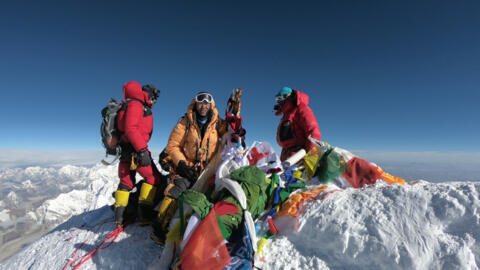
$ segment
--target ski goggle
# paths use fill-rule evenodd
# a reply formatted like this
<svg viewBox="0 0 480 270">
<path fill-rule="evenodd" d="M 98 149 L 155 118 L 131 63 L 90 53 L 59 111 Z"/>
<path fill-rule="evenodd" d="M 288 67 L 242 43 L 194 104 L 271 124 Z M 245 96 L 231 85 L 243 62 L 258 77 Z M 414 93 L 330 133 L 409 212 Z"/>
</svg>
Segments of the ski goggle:
<svg viewBox="0 0 480 270">
<path fill-rule="evenodd" d="M 207 93 L 200 93 L 195 96 L 195 101 L 200 103 L 203 102 L 211 103 L 213 100 L 213 98 L 211 94 Z"/>
<path fill-rule="evenodd" d="M 275 97 L 277 103 L 279 103 L 289 98 L 292 94 L 292 89 L 289 87 L 283 87 L 277 94 Z"/>
<path fill-rule="evenodd" d="M 289 94 L 279 95 L 275 96 L 275 99 L 277 103 L 279 103 L 287 99 L 291 96 L 291 93 L 287 93 Z"/>
</svg>

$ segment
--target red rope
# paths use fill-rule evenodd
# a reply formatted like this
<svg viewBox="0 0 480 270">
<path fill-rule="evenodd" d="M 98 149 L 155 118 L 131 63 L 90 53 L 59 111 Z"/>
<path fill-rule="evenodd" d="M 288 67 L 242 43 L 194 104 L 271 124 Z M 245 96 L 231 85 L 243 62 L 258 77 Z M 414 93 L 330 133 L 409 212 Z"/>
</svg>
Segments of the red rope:
<svg viewBox="0 0 480 270">
<path fill-rule="evenodd" d="M 74 260 L 73 259 L 82 247 L 88 240 L 88 239 L 84 240 L 82 243 L 73 254 L 70 258 L 66 265 L 62 268 L 64 270 L 70 265 L 75 270 L 79 269 L 81 265 L 82 265 L 87 261 L 93 257 L 93 256 L 98 250 L 105 249 L 111 246 L 122 232 L 124 231 L 123 226 L 121 226 L 111 232 L 100 244 L 96 246 L 94 250 L 93 250 L 87 254 L 80 257 Z M 108 245 L 102 246 L 104 244 L 111 239 L 112 238 L 114 239 L 107 244 Z"/>
<path fill-rule="evenodd" d="M 83 228 L 92 229 L 96 227 L 98 228 L 92 233 L 96 234 L 99 231 L 102 226 L 110 220 L 110 218 L 107 218 L 100 223 L 96 225 L 92 226 L 86 226 L 86 224 L 84 224 L 79 228 Z M 71 262 L 77 253 L 81 248 L 88 240 L 88 238 L 86 238 L 73 254 L 69 259 L 65 266 L 64 265 L 63 270 L 65 270 Z M 74 228 L 67 231 L 68 232 L 72 232 L 80 229 L 78 228 Z M 68 237 L 70 238 L 64 240 L 64 241 L 68 241 L 72 239 L 72 237 Z M 62 235 L 64 234 L 63 232 Z"/>
</svg>

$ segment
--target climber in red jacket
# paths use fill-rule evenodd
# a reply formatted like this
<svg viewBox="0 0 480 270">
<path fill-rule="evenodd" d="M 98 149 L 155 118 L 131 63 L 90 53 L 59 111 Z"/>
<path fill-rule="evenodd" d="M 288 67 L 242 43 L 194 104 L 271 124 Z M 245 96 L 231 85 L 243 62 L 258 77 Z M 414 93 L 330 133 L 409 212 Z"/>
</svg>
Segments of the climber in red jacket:
<svg viewBox="0 0 480 270">
<path fill-rule="evenodd" d="M 277 129 L 277 142 L 282 148 L 281 156 L 280 158 L 282 162 L 303 148 L 308 152 L 315 145 L 307 138 L 310 136 L 315 139 L 320 140 L 321 138 L 321 133 L 316 119 L 312 111 L 308 105 L 309 101 L 308 95 L 297 90 L 288 87 L 284 87 L 276 94 L 276 99 L 277 103 L 274 108 L 276 116 L 283 114 Z"/>
<path fill-rule="evenodd" d="M 123 215 L 128 204 L 130 193 L 135 184 L 135 175 L 137 171 L 145 180 L 142 184 L 138 201 L 138 214 L 140 225 L 148 225 L 154 217 L 152 210 L 154 197 L 156 192 L 157 186 L 167 186 L 163 182 L 159 172 L 152 160 L 150 152 L 148 148 L 148 143 L 151 137 L 153 126 L 153 117 L 151 108 L 155 104 L 160 92 L 152 85 L 146 85 L 142 88 L 138 82 L 130 81 L 124 85 L 123 90 L 125 100 L 121 110 L 119 111 L 117 121 L 118 129 L 121 133 L 120 145 L 122 150 L 118 170 L 118 174 L 120 179 L 120 183 L 115 194 L 115 222 L 119 225 L 123 225 Z"/>
</svg>

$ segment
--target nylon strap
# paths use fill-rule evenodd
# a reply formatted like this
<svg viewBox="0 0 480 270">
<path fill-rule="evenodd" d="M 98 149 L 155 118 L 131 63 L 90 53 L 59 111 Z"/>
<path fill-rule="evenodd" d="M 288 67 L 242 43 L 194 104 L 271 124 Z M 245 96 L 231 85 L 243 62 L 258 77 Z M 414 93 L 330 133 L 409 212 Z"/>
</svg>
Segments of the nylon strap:
<svg viewBox="0 0 480 270">
<path fill-rule="evenodd" d="M 185 230 L 184 212 L 183 203 L 184 201 L 183 196 L 179 196 L 178 201 L 179 206 L 180 224 L 180 231 L 181 235 L 183 235 Z"/>
</svg>

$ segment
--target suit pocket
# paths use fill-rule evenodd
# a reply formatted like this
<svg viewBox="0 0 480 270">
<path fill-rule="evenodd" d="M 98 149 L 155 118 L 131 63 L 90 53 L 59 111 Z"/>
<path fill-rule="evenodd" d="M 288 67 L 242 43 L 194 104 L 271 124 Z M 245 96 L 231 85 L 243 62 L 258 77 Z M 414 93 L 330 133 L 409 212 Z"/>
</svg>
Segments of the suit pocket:
<svg viewBox="0 0 480 270">
<path fill-rule="evenodd" d="M 286 120 L 288 121 L 285 121 L 281 124 L 279 133 L 280 141 L 284 141 L 293 138 L 292 125 L 290 120 Z"/>
</svg>

